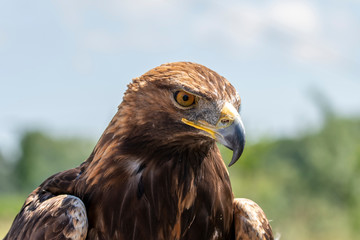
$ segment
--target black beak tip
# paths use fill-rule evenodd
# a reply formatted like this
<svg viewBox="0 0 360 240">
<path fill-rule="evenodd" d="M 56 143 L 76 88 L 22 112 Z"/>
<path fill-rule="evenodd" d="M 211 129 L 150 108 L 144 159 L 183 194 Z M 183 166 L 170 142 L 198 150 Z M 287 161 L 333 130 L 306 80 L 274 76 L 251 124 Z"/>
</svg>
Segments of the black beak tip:
<svg viewBox="0 0 360 240">
<path fill-rule="evenodd" d="M 234 124 L 234 129 L 233 134 L 229 139 L 231 144 L 230 145 L 231 147 L 229 148 L 233 150 L 233 152 L 232 159 L 228 166 L 230 167 L 231 166 L 236 163 L 242 154 L 244 150 L 245 144 L 245 132 L 243 127 L 241 123 L 239 122 L 238 122 Z"/>
<path fill-rule="evenodd" d="M 231 162 L 229 163 L 228 167 L 230 167 L 238 161 L 238 160 L 242 154 L 244 149 L 244 145 L 243 144 L 240 148 L 234 149 Z"/>
</svg>

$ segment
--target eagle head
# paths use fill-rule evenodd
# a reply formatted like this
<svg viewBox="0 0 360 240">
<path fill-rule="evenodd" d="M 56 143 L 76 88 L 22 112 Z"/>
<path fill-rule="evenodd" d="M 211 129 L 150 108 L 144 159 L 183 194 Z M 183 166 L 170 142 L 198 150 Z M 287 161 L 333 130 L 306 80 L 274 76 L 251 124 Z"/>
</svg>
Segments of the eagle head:
<svg viewBox="0 0 360 240">
<path fill-rule="evenodd" d="M 122 134 L 127 142 L 134 143 L 139 147 L 146 145 L 163 149 L 170 147 L 180 152 L 182 148 L 190 149 L 213 144 L 217 141 L 233 151 L 233 156 L 229 166 L 235 163 L 243 152 L 245 141 L 245 130 L 238 111 L 241 101 L 234 87 L 223 77 L 203 65 L 187 62 L 176 62 L 164 64 L 151 70 L 139 77 L 134 79 L 129 85 L 124 95 L 123 101 L 119 107 L 118 120 L 122 122 L 121 126 L 126 126 Z"/>
</svg>

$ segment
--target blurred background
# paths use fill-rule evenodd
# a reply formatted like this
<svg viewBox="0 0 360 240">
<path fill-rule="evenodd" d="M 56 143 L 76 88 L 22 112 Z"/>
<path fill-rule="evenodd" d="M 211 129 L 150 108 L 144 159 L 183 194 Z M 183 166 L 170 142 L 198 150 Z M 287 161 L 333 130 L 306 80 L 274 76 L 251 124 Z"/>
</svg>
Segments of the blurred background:
<svg viewBox="0 0 360 240">
<path fill-rule="evenodd" d="M 89 156 L 96 142 L 116 111 L 127 85 L 132 79 L 165 62 L 190 61 L 205 65 L 227 78 L 238 90 L 243 102 L 241 112 L 247 132 L 247 144 L 244 155 L 237 164 L 229 169 L 235 196 L 249 198 L 257 202 L 264 210 L 271 222 L 274 232 L 281 234 L 281 239 L 356 239 L 360 232 L 360 2 L 356 0 L 222 0 L 152 0 L 92 1 L 78 0 L 30 1 L 2 0 L 0 6 L 0 238 L 4 237 L 27 195 L 47 177 L 57 172 L 77 166 Z M 226 164 L 232 154 L 222 148 Z"/>
</svg>

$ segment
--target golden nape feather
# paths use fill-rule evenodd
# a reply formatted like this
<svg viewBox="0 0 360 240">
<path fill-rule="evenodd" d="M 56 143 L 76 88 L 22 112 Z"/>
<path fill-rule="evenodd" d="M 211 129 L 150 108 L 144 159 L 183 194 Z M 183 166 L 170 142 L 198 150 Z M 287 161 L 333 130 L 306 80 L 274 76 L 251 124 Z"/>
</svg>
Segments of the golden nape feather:
<svg viewBox="0 0 360 240">
<path fill-rule="evenodd" d="M 220 143 L 234 151 L 229 165 L 234 164 L 242 154 L 245 142 L 245 130 L 238 110 L 241 103 L 240 97 L 233 86 L 224 77 L 201 65 L 188 62 L 176 62 L 159 66 L 136 78 L 130 83 L 116 114 L 100 138 L 89 158 L 76 168 L 55 174 L 47 179 L 29 195 L 4 240 L 15 239 L 83 239 L 92 240 L 103 239 L 122 240 L 135 239 L 168 240 L 265 239 L 273 239 L 271 228 L 261 208 L 250 200 L 234 199 L 228 173 L 216 143 Z"/>
</svg>

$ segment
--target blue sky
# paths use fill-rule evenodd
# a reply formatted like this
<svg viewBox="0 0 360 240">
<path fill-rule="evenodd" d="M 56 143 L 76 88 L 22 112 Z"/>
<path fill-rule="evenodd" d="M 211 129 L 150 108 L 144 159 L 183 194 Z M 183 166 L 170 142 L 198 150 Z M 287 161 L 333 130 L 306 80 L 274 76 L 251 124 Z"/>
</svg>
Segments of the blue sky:
<svg viewBox="0 0 360 240">
<path fill-rule="evenodd" d="M 115 113 L 128 83 L 148 70 L 165 62 L 180 61 L 194 61 L 211 68 L 231 81 L 242 97 L 243 104 L 241 113 L 250 139 L 260 135 L 294 135 L 307 126 L 317 126 L 321 120 L 320 114 L 310 94 L 314 89 L 324 94 L 338 113 L 348 115 L 360 114 L 360 2 L 356 0 L 302 0 L 249 0 L 239 1 L 153 0 L 91 1 L 87 0 L 29 1 L 1 0 L 0 8 L 0 152 L 5 152 L 15 147 L 22 130 L 34 127 L 44 129 L 59 135 L 81 135 L 97 139 Z"/>
</svg>

